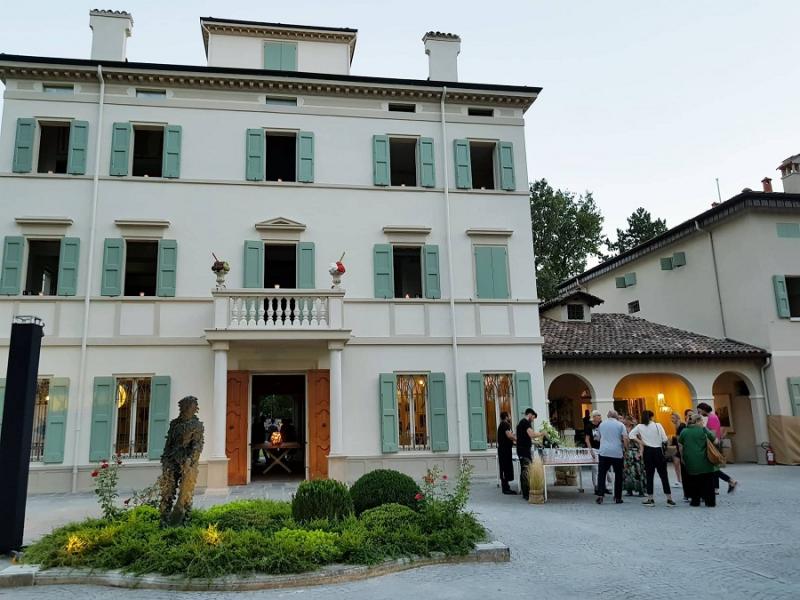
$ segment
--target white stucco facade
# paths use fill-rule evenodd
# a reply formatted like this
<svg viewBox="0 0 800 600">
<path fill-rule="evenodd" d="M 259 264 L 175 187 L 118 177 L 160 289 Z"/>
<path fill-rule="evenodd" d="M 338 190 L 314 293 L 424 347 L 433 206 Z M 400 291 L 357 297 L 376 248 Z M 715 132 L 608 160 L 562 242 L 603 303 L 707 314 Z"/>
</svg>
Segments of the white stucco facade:
<svg viewBox="0 0 800 600">
<path fill-rule="evenodd" d="M 171 73 L 147 65 L 104 66 L 102 103 L 96 63 L 21 73 L 27 59 L 0 57 L 0 68 L 6 88 L 0 140 L 0 192 L 4 206 L 0 237 L 23 237 L 26 245 L 20 267 L 24 284 L 30 240 L 80 238 L 77 285 L 73 296 L 0 295 L 0 322 L 8 323 L 18 314 L 36 314 L 46 322 L 39 374 L 70 380 L 63 458 L 59 463 L 32 465 L 31 491 L 65 491 L 90 488 L 93 381 L 98 377 L 163 375 L 171 378 L 170 417 L 177 416 L 177 400 L 187 394 L 198 396 L 206 434 L 199 486 L 217 488 L 227 486 L 225 371 L 303 374 L 311 370 L 330 369 L 330 476 L 349 481 L 380 465 L 419 475 L 434 462 L 450 469 L 467 456 L 482 475 L 495 472 L 494 450 L 471 450 L 467 397 L 467 373 L 531 373 L 533 407 L 543 413 L 545 402 L 527 183 L 523 113 L 536 97 L 537 88 L 479 91 L 496 116 L 471 118 L 466 112 L 479 93 L 461 89 L 445 97 L 444 120 L 440 110 L 443 88 L 387 81 L 368 83 L 376 91 L 333 89 L 321 77 L 273 77 L 184 70 Z M 320 299 L 330 312 L 325 326 L 269 327 L 255 317 L 246 327 L 230 326 L 236 299 L 258 291 L 244 288 L 243 244 L 246 240 L 314 244 L 313 290 L 281 290 L 285 297 L 304 293 Z M 445 373 L 447 450 L 382 452 L 378 375 L 380 373 Z M 174 297 L 103 295 L 104 239 L 177 241 Z M 110 176 L 114 123 L 181 126 L 178 178 Z M 14 172 L 18 119 L 34 119 L 36 123 L 84 121 L 89 124 L 84 175 L 36 173 L 39 136 L 34 139 L 32 172 Z M 250 129 L 313 133 L 313 183 L 247 181 L 246 132 Z M 374 245 L 438 246 L 440 298 L 375 298 Z M 432 187 L 375 186 L 373 179 L 373 136 L 385 134 L 433 139 L 435 183 Z M 457 189 L 452 152 L 456 138 L 512 143 L 514 190 Z M 474 247 L 482 245 L 502 246 L 507 251 L 508 299 L 478 299 Z M 262 38 L 210 35 L 209 65 L 261 69 L 250 56 L 262 57 Z M 301 40 L 297 53 L 299 71 L 348 74 L 349 45 Z M 134 487 L 153 481 L 159 461 L 143 458 L 126 462 L 123 485 Z M 231 264 L 226 290 L 213 296 L 212 252 Z M 328 265 L 345 253 L 344 295 L 332 293 Z M 392 97 L 417 104 L 415 113 L 389 112 L 386 105 Z M 53 80 L 74 85 L 72 94 L 47 94 L 41 86 Z M 297 98 L 297 106 L 270 105 L 264 99 L 275 94 Z M 137 89 L 164 89 L 164 97 L 137 97 Z M 7 360 L 8 329 L 0 334 L 0 361 Z M 88 310 L 88 328 L 84 336 L 84 310 Z"/>
</svg>

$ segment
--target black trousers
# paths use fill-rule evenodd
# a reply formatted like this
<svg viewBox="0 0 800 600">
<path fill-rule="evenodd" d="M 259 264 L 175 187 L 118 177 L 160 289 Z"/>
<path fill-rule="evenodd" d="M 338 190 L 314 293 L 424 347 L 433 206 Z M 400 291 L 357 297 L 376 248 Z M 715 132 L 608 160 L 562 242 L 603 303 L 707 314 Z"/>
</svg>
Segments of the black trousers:
<svg viewBox="0 0 800 600">
<path fill-rule="evenodd" d="M 609 470 L 613 468 L 614 474 L 614 500 L 622 499 L 623 470 L 624 458 L 616 458 L 600 455 L 598 461 L 598 482 L 596 494 L 601 497 L 605 494 L 605 490 L 606 477 Z"/>
<path fill-rule="evenodd" d="M 716 498 L 714 484 L 717 479 L 716 472 L 707 473 L 692 475 L 687 473 L 685 481 L 685 488 L 690 501 L 691 506 L 700 506 L 701 499 L 708 508 L 716 506 Z"/>
<path fill-rule="evenodd" d="M 715 489 L 719 489 L 720 485 L 719 481 L 722 480 L 729 483 L 731 481 L 731 477 L 727 474 L 721 470 L 716 472 L 715 483 Z"/>
<path fill-rule="evenodd" d="M 671 495 L 667 467 L 662 448 L 657 448 L 645 446 L 643 454 L 646 479 L 646 492 L 648 496 L 652 496 L 654 489 L 654 473 L 657 471 L 662 484 L 663 493 L 666 495 Z"/>
<path fill-rule="evenodd" d="M 521 470 L 520 475 L 520 488 L 523 498 L 528 499 L 530 490 L 529 485 L 529 470 L 532 462 L 530 458 L 524 457 L 519 457 L 518 456 Z"/>
</svg>

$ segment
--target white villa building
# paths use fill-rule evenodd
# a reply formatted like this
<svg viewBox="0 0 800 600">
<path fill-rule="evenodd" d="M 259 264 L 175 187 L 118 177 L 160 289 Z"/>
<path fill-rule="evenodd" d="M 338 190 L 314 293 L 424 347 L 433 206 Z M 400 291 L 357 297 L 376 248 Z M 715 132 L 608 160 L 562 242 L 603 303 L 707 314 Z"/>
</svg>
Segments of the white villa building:
<svg viewBox="0 0 800 600">
<path fill-rule="evenodd" d="M 117 452 L 123 456 L 122 487 L 141 487 L 155 480 L 166 429 L 181 396 L 197 395 L 206 432 L 198 486 L 219 491 L 263 476 L 250 448 L 263 414 L 293 420 L 298 447 L 286 461 L 295 476 L 352 480 L 377 467 L 396 468 L 418 477 L 434 463 L 452 472 L 462 457 L 475 464 L 477 475 L 495 474 L 494 434 L 499 411 L 546 410 L 524 143 L 524 117 L 540 88 L 460 82 L 456 74 L 460 37 L 431 31 L 423 37 L 430 77 L 414 80 L 350 75 L 356 30 L 206 18 L 200 19 L 208 66 L 128 62 L 125 45 L 134 25 L 126 12 L 91 11 L 92 51 L 90 59 L 0 54 L 0 78 L 5 85 L 0 148 L 2 267 L 0 278 L 0 321 L 9 325 L 15 315 L 36 315 L 45 321 L 29 490 L 36 493 L 91 489 L 93 466 Z M 343 255 L 347 270 L 340 288 L 333 288 L 328 266 Z M 224 287 L 216 290 L 212 254 L 230 264 Z M 9 328 L 0 333 L 0 361 L 6 362 Z M 788 406 L 785 394 L 774 395 L 775 406 Z"/>
</svg>

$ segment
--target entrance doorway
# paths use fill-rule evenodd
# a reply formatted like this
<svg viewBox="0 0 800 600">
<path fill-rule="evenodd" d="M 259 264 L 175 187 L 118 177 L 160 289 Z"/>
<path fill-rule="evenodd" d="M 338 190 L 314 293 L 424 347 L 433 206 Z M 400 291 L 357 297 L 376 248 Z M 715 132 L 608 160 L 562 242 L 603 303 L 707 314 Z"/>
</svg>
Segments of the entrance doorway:
<svg viewBox="0 0 800 600">
<path fill-rule="evenodd" d="M 306 378 L 304 374 L 271 374 L 269 375 L 253 375 L 252 380 L 250 428 L 250 441 L 251 481 L 283 479 L 305 478 L 306 456 Z"/>
</svg>

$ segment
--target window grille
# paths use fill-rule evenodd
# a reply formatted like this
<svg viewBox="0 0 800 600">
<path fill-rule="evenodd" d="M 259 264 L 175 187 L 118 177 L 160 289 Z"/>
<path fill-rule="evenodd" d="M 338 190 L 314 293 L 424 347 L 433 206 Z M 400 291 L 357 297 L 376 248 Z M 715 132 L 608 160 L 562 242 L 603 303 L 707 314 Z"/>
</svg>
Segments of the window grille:
<svg viewBox="0 0 800 600">
<path fill-rule="evenodd" d="M 584 305 L 580 304 L 567 304 L 567 314 L 568 320 L 584 320 Z"/>
<path fill-rule="evenodd" d="M 116 389 L 116 402 L 117 410 L 115 444 L 115 453 L 127 458 L 146 458 L 147 456 L 151 379 L 147 378 L 118 378 Z"/>
<path fill-rule="evenodd" d="M 488 446 L 492 448 L 497 446 L 497 431 L 500 421 L 500 412 L 507 412 L 511 415 L 513 423 L 515 413 L 513 409 L 513 401 L 514 391 L 513 374 L 507 373 L 503 374 L 484 374 L 484 396 Z"/>
<path fill-rule="evenodd" d="M 37 383 L 33 426 L 33 430 L 30 459 L 31 462 L 37 462 L 42 461 L 44 447 L 48 408 L 50 383 L 49 379 L 39 379 Z"/>
<path fill-rule="evenodd" d="M 399 445 L 401 450 L 430 450 L 430 442 L 428 426 L 427 401 L 427 375 L 417 374 L 405 374 L 396 377 L 399 431 Z"/>
<path fill-rule="evenodd" d="M 628 303 L 628 310 L 629 314 L 631 314 L 636 313 L 640 311 L 640 304 L 638 300 Z"/>
</svg>

